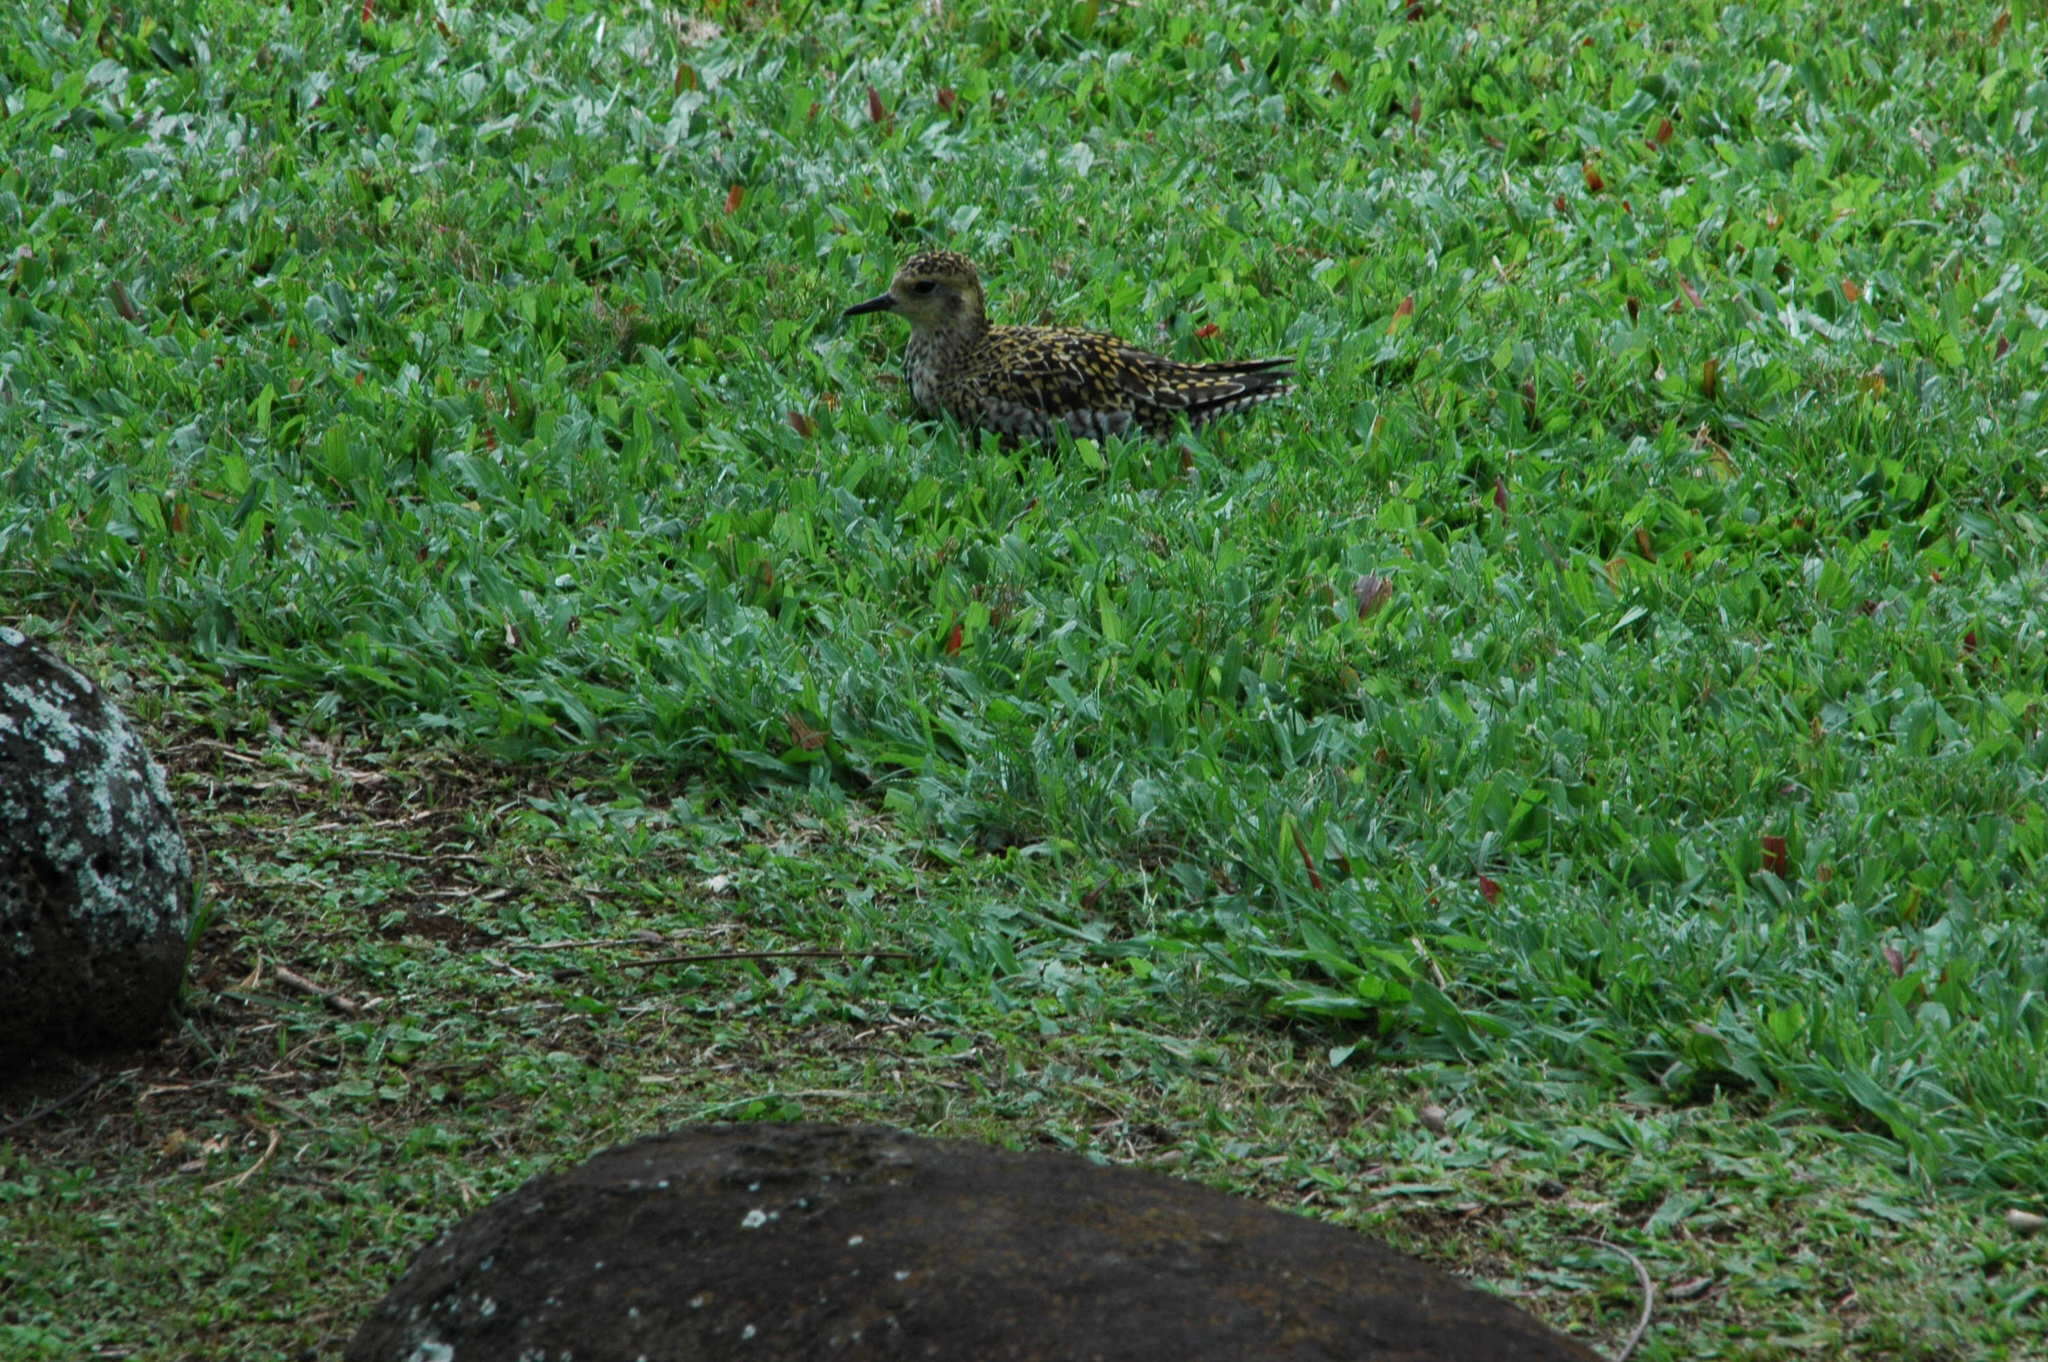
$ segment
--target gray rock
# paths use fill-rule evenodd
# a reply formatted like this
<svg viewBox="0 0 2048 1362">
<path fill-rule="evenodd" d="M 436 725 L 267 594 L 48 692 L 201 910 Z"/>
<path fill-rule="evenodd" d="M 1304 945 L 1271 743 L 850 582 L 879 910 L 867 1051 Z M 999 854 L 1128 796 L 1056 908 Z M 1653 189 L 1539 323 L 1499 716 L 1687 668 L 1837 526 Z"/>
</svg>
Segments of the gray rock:
<svg viewBox="0 0 2048 1362">
<path fill-rule="evenodd" d="M 578 1168 L 539 1178 L 463 1221 L 424 1251 L 351 1341 L 348 1362 L 666 1362 L 929 1358 L 961 1362 L 1345 1362 L 1599 1362 L 1596 1354 L 1503 1301 L 1357 1233 L 1182 1181 L 1048 1153 L 1021 1154 L 872 1128 L 804 1125 L 690 1127 L 606 1151 Z"/>
<path fill-rule="evenodd" d="M 125 718 L 92 682 L 13 629 L 0 627 L 0 1067 L 51 1049 L 78 1050 L 145 1043 L 158 1031 L 183 979 L 194 887 L 190 854 L 174 815 L 164 777 Z"/>
</svg>

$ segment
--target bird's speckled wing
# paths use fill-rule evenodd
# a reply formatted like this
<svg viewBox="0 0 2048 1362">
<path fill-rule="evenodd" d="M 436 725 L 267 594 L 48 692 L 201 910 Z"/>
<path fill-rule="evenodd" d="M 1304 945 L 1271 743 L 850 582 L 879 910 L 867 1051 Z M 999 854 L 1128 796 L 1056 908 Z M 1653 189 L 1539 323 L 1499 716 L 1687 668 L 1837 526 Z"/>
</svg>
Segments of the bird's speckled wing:
<svg viewBox="0 0 2048 1362">
<path fill-rule="evenodd" d="M 1157 436 L 1169 433 L 1180 415 L 1197 426 L 1213 416 L 1277 396 L 1288 390 L 1286 360 L 1232 361 L 1213 364 L 1185 364 L 1136 348 L 1114 336 L 1079 329 L 995 327 L 978 355 L 973 385 L 1015 421 L 1010 408 L 1045 413 L 1049 420 L 1063 421 L 1077 434 L 1121 434 L 1134 424 Z"/>
</svg>

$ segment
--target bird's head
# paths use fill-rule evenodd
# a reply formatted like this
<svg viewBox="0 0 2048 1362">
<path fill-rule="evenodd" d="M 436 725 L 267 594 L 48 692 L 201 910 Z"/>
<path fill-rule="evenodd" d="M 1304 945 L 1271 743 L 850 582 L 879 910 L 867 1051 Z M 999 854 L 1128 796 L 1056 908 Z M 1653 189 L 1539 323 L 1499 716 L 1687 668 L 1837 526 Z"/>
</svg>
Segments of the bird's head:
<svg viewBox="0 0 2048 1362">
<path fill-rule="evenodd" d="M 888 310 L 903 316 L 917 330 L 950 330 L 963 324 L 980 324 L 984 318 L 984 299 L 976 268 L 966 256 L 950 251 L 926 251 L 910 257 L 898 270 L 887 292 L 846 309 L 845 316 Z"/>
</svg>

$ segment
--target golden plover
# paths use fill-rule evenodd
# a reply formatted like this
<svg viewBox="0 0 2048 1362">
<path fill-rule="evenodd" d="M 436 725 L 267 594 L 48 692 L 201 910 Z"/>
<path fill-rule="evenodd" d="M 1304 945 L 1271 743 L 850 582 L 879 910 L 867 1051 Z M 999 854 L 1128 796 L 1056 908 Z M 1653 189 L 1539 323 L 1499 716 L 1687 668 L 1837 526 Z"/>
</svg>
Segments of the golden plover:
<svg viewBox="0 0 2048 1362">
<path fill-rule="evenodd" d="M 1185 363 L 1144 351 L 1116 337 L 1079 329 L 989 325 L 976 267 L 966 256 L 946 250 L 915 254 L 901 266 L 886 293 L 846 309 L 845 316 L 888 310 L 901 315 L 911 325 L 905 368 L 915 401 L 925 411 L 944 411 L 963 423 L 1016 439 L 1047 441 L 1062 424 L 1076 437 L 1107 437 L 1137 429 L 1157 439 L 1171 434 L 1180 418 L 1193 425 L 1291 392 L 1289 359 Z"/>
</svg>

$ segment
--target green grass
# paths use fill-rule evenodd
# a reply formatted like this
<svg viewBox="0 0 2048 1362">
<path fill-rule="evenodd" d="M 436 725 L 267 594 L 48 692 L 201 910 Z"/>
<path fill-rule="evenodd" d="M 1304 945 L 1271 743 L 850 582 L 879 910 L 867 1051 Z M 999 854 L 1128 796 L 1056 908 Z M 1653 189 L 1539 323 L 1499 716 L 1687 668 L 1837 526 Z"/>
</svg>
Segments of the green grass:
<svg viewBox="0 0 2048 1362">
<path fill-rule="evenodd" d="M 0 1137 L 0 1349 L 30 1357 L 278 1355 L 333 1347 L 416 1244 L 477 1200 L 613 1141 L 697 1116 L 862 1118 L 1147 1162 L 1375 1228 L 1611 1342 L 1633 1309 L 1627 1273 L 1568 1234 L 1617 1236 L 1694 1294 L 1664 1305 L 1643 1357 L 2041 1357 L 2043 1250 L 1998 1223 L 2048 1188 L 2047 583 L 2044 573 L 2048 110 L 2040 20 L 1993 6 L 1356 7 L 729 6 L 281 7 L 189 0 L 143 14 L 45 6 L 0 22 L 0 610 L 110 678 L 165 751 L 211 879 L 191 998 L 178 1034 L 70 1107 Z M 1184 356 L 1298 355 L 1302 392 L 1182 441 L 1014 452 L 917 419 L 898 376 L 899 325 L 836 315 L 933 242 L 975 255 L 1003 318 L 1101 325 Z M 634 957 L 728 949 L 849 953 L 636 968 Z M 278 983 L 277 965 L 370 1006 L 352 1015 Z"/>
</svg>

